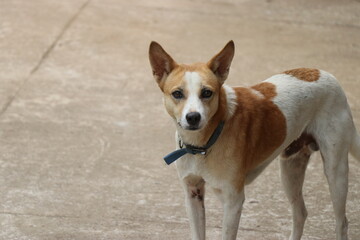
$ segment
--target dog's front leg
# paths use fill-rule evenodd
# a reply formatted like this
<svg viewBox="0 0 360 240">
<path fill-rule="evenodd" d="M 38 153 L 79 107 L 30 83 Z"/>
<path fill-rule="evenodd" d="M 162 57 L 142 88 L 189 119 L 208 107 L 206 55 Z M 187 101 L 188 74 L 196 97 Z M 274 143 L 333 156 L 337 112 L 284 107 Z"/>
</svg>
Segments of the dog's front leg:
<svg viewBox="0 0 360 240">
<path fill-rule="evenodd" d="M 188 177 L 184 180 L 184 185 L 186 196 L 186 208 L 189 218 L 192 236 L 192 240 L 205 240 L 205 209 L 204 205 L 205 185 L 205 181 L 199 177 L 192 176 Z"/>
<path fill-rule="evenodd" d="M 233 193 L 235 192 L 228 193 L 224 192 L 222 198 L 224 209 L 224 213 L 222 231 L 222 239 L 225 240 L 235 240 L 237 235 L 238 228 L 241 214 L 243 203 L 245 199 L 244 191 L 239 192 L 241 193 Z"/>
</svg>

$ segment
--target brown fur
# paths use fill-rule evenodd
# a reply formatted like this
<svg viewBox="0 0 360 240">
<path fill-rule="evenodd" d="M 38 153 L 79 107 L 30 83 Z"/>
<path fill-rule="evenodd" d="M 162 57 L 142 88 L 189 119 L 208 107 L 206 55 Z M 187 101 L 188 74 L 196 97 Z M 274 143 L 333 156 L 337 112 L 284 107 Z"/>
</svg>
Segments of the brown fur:
<svg viewBox="0 0 360 240">
<path fill-rule="evenodd" d="M 265 82 L 258 84 L 251 87 L 251 88 L 256 90 L 260 92 L 265 98 L 270 99 L 274 98 L 277 94 L 276 93 L 275 86 L 273 84 Z"/>
<path fill-rule="evenodd" d="M 165 52 L 163 48 L 157 43 L 153 41 L 150 45 L 149 52 L 149 59 L 152 67 L 153 73 L 153 75 L 159 86 L 162 90 L 164 84 L 164 80 L 177 65 L 177 63 L 173 60 L 169 54 Z"/>
<path fill-rule="evenodd" d="M 218 176 L 222 178 L 232 176 L 232 180 L 235 187 L 238 191 L 242 190 L 245 184 L 246 176 L 253 170 L 264 162 L 283 142 L 286 136 L 286 122 L 285 118 L 277 106 L 271 101 L 276 95 L 275 86 L 270 83 L 262 83 L 252 87 L 265 96 L 261 98 L 248 88 L 239 87 L 234 89 L 236 93 L 238 106 L 233 116 L 225 122 L 224 128 L 216 147 L 212 151 L 209 156 L 211 160 L 207 160 L 207 157 L 203 157 L 214 176 Z M 223 103 L 219 104 L 219 112 L 223 113 L 226 108 L 226 99 L 222 99 Z M 210 135 L 220 120 L 216 120 L 208 132 Z M 232 166 L 230 173 L 228 166 Z"/>
<path fill-rule="evenodd" d="M 304 68 L 297 68 L 299 69 L 294 69 L 283 72 L 286 74 L 291 75 L 301 80 L 309 82 L 313 82 L 318 80 L 320 76 L 320 72 L 318 69 Z"/>
<path fill-rule="evenodd" d="M 230 41 L 224 48 L 207 63 L 208 66 L 221 82 L 222 83 L 225 81 L 228 75 L 231 62 L 234 56 L 234 54 L 235 46 L 233 41 Z"/>
<path fill-rule="evenodd" d="M 238 99 L 238 108 L 232 121 L 234 124 L 238 125 L 237 130 L 233 129 L 232 132 L 241 131 L 240 138 L 237 142 L 240 146 L 240 152 L 238 153 L 242 160 L 239 171 L 241 172 L 238 176 L 245 176 L 266 160 L 283 142 L 286 136 L 286 122 L 285 118 L 279 109 L 271 100 L 272 98 L 276 96 L 275 86 L 270 83 L 261 83 L 252 87 L 262 93 L 265 98 L 259 98 L 248 89 L 242 88 L 237 88 L 235 89 Z M 243 184 L 243 179 L 238 179 L 236 184 L 240 190 Z"/>
</svg>

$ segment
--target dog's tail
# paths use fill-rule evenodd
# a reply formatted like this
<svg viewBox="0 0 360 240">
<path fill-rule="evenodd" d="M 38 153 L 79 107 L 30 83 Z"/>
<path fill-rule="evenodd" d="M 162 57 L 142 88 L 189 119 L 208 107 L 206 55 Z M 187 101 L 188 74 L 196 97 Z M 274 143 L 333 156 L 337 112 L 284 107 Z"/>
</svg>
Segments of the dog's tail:
<svg viewBox="0 0 360 240">
<path fill-rule="evenodd" d="M 355 130 L 353 139 L 352 144 L 350 150 L 351 155 L 355 157 L 359 162 L 360 160 L 360 137 L 359 133 L 355 132 L 357 131 Z"/>
</svg>

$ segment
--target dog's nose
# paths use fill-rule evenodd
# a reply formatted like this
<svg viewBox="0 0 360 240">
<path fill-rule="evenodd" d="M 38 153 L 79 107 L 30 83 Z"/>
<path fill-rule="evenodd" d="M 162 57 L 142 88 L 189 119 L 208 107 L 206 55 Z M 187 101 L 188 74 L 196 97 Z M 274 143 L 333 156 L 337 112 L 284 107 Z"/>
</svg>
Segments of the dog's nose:
<svg viewBox="0 0 360 240">
<path fill-rule="evenodd" d="M 191 112 L 186 115 L 186 119 L 190 126 L 197 126 L 199 124 L 201 117 L 200 113 L 196 112 Z"/>
</svg>

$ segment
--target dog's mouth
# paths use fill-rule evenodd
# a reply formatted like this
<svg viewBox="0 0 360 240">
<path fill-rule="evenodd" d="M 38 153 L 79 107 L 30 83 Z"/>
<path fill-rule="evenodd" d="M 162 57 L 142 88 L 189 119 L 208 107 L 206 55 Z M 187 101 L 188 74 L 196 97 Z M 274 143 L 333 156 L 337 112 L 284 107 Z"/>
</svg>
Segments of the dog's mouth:
<svg viewBox="0 0 360 240">
<path fill-rule="evenodd" d="M 190 126 L 186 128 L 186 130 L 195 131 L 201 129 L 197 126 Z"/>
<path fill-rule="evenodd" d="M 194 131 L 198 130 L 201 128 L 198 126 L 185 126 L 187 127 L 181 126 L 183 125 L 179 122 L 177 122 L 178 126 L 185 130 Z"/>
</svg>

